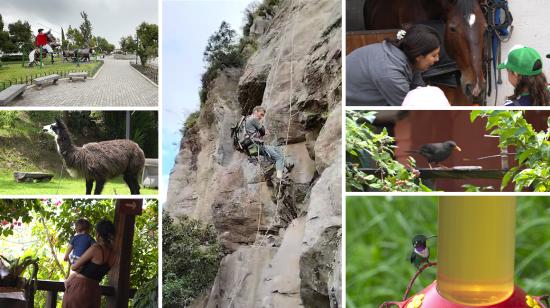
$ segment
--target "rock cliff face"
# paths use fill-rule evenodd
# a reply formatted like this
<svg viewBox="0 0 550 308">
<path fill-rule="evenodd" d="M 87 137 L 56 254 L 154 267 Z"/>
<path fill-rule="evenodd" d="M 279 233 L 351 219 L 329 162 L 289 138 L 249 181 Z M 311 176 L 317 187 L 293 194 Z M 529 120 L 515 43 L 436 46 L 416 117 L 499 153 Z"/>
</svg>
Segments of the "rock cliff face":
<svg viewBox="0 0 550 308">
<path fill-rule="evenodd" d="M 255 39 L 256 47 L 243 69 L 224 69 L 212 83 L 196 124 L 186 133 L 169 182 L 168 197 L 164 208 L 173 216 L 188 215 L 214 225 L 228 254 L 222 260 L 217 277 L 208 296 L 197 302 L 196 307 L 341 307 L 341 126 L 341 2 L 337 0 L 282 0 L 272 17 L 255 19 L 250 35 Z M 256 105 L 263 105 L 267 110 L 265 124 L 268 130 L 267 143 L 280 145 L 296 164 L 290 175 L 292 185 L 280 186 L 273 178 L 270 164 L 262 159 L 260 163 L 250 162 L 247 156 L 233 149 L 229 128 Z"/>
</svg>

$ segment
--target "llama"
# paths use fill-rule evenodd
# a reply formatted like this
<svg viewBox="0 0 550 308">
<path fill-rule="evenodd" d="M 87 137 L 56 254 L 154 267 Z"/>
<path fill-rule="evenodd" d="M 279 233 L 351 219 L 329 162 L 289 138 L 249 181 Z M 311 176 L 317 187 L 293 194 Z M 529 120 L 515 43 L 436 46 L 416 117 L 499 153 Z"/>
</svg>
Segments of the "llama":
<svg viewBox="0 0 550 308">
<path fill-rule="evenodd" d="M 96 183 L 94 194 L 99 195 L 102 191 L 106 180 L 111 179 L 122 174 L 125 181 L 133 195 L 140 193 L 139 177 L 142 173 L 145 162 L 145 156 L 143 150 L 135 142 L 123 139 L 98 142 L 93 142 L 85 144 L 81 147 L 75 146 L 72 141 L 67 127 L 63 121 L 56 119 L 56 122 L 43 127 L 43 131 L 55 137 L 58 152 L 62 159 L 64 165 L 72 177 L 83 177 L 86 181 L 86 195 L 91 194 L 94 180 Z"/>
</svg>

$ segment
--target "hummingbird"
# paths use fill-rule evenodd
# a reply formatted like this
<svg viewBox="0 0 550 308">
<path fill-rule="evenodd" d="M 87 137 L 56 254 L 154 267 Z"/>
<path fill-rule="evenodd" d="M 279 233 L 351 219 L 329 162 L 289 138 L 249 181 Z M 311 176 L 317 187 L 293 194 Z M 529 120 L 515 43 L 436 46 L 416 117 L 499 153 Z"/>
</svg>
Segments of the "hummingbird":
<svg viewBox="0 0 550 308">
<path fill-rule="evenodd" d="M 412 241 L 413 249 L 410 258 L 410 262 L 418 269 L 425 263 L 429 263 L 429 257 L 430 253 L 426 243 L 427 239 L 433 238 L 438 236 L 431 236 L 427 237 L 424 235 L 415 235 Z"/>
</svg>

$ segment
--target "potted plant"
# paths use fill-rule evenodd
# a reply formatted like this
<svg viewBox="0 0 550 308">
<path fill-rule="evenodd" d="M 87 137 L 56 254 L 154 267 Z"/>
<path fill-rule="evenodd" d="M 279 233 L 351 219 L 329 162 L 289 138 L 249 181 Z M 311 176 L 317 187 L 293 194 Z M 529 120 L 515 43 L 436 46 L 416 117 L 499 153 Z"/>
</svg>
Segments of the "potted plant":
<svg viewBox="0 0 550 308">
<path fill-rule="evenodd" d="M 38 269 L 38 259 L 27 256 L 11 260 L 1 255 L 0 256 L 0 287 L 14 288 L 15 289 L 24 290 L 26 299 L 36 288 L 36 284 Z M 29 266 L 32 266 L 32 271 L 29 280 L 21 276 Z"/>
</svg>

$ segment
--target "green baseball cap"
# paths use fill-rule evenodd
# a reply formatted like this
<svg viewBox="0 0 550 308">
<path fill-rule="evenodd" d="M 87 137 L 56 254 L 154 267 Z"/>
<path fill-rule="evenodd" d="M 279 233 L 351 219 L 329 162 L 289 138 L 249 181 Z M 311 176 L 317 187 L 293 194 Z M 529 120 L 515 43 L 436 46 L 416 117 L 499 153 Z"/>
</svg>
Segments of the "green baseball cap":
<svg viewBox="0 0 550 308">
<path fill-rule="evenodd" d="M 532 76 L 537 75 L 542 73 L 542 59 L 539 53 L 535 49 L 519 45 L 516 45 L 509 51 L 507 60 L 505 62 L 498 65 L 498 69 L 506 69 L 514 72 L 520 75 L 525 76 Z M 540 61 L 540 66 L 536 65 L 537 61 Z"/>
</svg>

